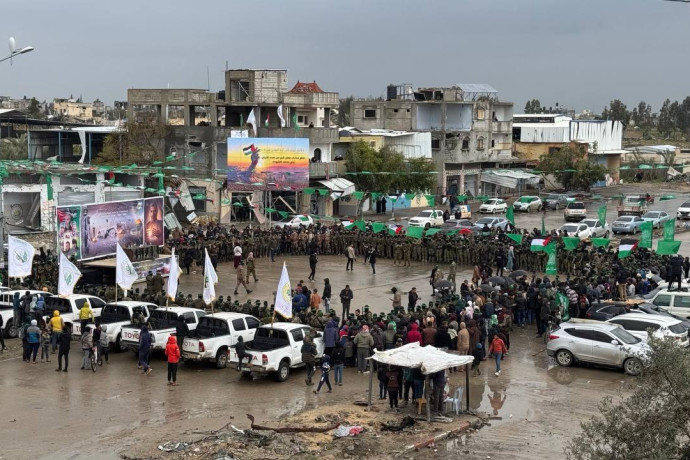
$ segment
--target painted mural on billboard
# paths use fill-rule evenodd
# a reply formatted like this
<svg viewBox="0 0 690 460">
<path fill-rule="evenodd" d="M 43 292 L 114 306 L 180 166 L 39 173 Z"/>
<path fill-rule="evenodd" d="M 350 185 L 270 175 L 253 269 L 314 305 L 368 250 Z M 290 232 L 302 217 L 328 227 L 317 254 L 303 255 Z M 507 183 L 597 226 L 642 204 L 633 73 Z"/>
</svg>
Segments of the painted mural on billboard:
<svg viewBox="0 0 690 460">
<path fill-rule="evenodd" d="M 158 246 L 162 246 L 164 243 L 164 222 L 163 197 L 159 198 L 147 199 L 145 202 L 144 238 L 147 245 Z"/>
<path fill-rule="evenodd" d="M 75 257 L 81 260 L 81 234 L 80 230 L 81 222 L 81 206 L 65 206 L 56 208 L 57 220 L 57 247 L 69 258 Z"/>
<path fill-rule="evenodd" d="M 143 223 L 144 219 L 144 199 L 113 202 L 107 202 L 82 206 L 82 260 L 116 253 L 116 247 L 118 243 L 124 248 L 135 245 L 143 245 L 144 241 Z"/>
<path fill-rule="evenodd" d="M 228 188 L 232 190 L 299 190 L 308 187 L 309 175 L 309 140 L 305 138 L 228 138 L 227 158 L 228 178 Z"/>
</svg>

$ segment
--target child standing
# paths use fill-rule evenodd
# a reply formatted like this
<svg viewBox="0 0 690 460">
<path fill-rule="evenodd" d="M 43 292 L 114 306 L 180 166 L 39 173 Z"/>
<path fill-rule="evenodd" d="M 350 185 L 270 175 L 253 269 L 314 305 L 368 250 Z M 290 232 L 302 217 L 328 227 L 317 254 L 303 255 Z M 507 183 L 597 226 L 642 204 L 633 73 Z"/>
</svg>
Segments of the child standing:
<svg viewBox="0 0 690 460">
<path fill-rule="evenodd" d="M 43 326 L 41 333 L 41 362 L 43 362 L 45 356 L 45 362 L 50 362 L 49 355 L 49 349 L 51 342 L 51 336 L 52 334 L 48 331 L 47 327 Z"/>
<path fill-rule="evenodd" d="M 332 388 L 329 380 L 330 364 L 330 357 L 327 355 L 323 355 L 322 359 L 321 368 L 322 373 L 319 384 L 317 388 L 314 392 L 314 394 L 319 394 L 321 387 L 325 382 L 328 387 L 328 393 L 332 393 Z"/>
<path fill-rule="evenodd" d="M 167 357 L 168 363 L 168 385 L 177 386 L 176 380 L 177 370 L 180 357 L 180 351 L 176 339 L 173 335 L 168 338 L 168 342 L 166 346 L 165 353 Z"/>
</svg>

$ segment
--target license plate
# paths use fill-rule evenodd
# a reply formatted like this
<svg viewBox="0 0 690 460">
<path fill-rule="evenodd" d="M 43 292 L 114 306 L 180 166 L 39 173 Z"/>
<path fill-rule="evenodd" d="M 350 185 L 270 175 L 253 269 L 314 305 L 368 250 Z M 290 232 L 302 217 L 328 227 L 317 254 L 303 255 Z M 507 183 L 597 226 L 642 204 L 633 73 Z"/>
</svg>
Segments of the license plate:
<svg viewBox="0 0 690 460">
<path fill-rule="evenodd" d="M 242 367 L 241 369 L 242 371 L 251 372 L 251 369 L 247 367 Z"/>
<path fill-rule="evenodd" d="M 195 359 L 196 357 L 196 355 L 191 353 L 182 353 L 183 358 L 191 359 Z"/>
</svg>

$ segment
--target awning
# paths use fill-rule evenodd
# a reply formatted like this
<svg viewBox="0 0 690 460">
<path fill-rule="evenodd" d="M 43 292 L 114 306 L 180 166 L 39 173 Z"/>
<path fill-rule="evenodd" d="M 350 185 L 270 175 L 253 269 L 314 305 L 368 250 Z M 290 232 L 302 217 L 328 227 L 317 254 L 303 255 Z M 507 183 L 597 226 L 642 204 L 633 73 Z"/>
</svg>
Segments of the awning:
<svg viewBox="0 0 690 460">
<path fill-rule="evenodd" d="M 346 196 L 351 194 L 355 192 L 355 184 L 347 179 L 341 178 L 335 178 L 327 180 L 323 180 L 317 181 L 323 185 L 330 190 L 336 192 L 340 192 L 343 194 L 340 196 Z"/>
<path fill-rule="evenodd" d="M 537 185 L 539 182 L 539 176 L 537 175 L 518 170 L 499 169 L 501 170 L 486 170 L 481 172 L 481 180 L 482 182 L 494 184 L 502 187 L 514 189 L 521 185 Z"/>
<path fill-rule="evenodd" d="M 435 373 L 449 368 L 463 366 L 473 362 L 473 356 L 452 354 L 432 346 L 421 347 L 418 342 L 413 342 L 400 347 L 384 351 L 375 351 L 375 354 L 369 358 L 378 362 L 385 364 L 409 368 L 419 368 L 426 375 Z"/>
</svg>

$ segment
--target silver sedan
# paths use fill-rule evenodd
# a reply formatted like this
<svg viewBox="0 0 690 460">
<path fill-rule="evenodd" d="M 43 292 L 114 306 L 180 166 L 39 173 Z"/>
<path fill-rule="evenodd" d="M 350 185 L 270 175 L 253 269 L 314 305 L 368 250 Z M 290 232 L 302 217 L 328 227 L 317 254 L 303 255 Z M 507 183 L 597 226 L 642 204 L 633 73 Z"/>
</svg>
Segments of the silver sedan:
<svg viewBox="0 0 690 460">
<path fill-rule="evenodd" d="M 670 216 L 666 212 L 660 211 L 648 211 L 641 217 L 645 221 L 652 222 L 654 228 L 661 228 L 666 221 L 670 220 Z"/>
</svg>

